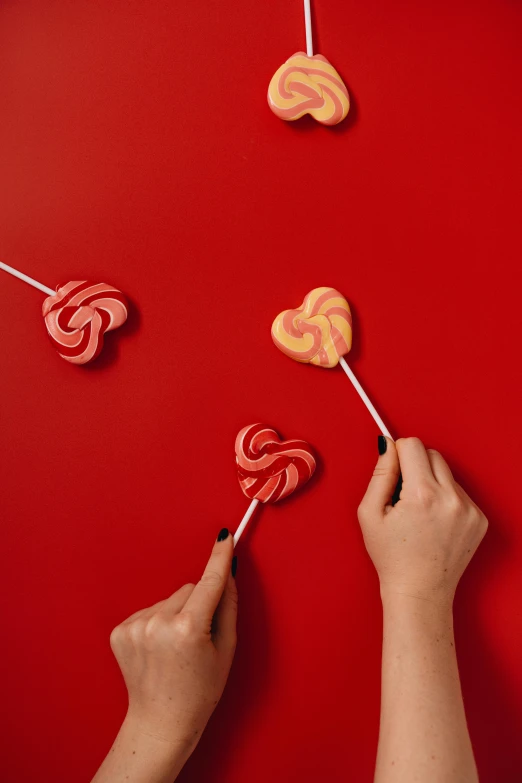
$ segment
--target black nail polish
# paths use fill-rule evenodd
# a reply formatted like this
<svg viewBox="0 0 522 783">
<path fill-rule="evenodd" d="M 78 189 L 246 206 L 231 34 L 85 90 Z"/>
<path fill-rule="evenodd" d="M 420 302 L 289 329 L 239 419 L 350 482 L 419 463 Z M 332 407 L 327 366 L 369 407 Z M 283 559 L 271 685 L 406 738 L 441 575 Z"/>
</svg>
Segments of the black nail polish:
<svg viewBox="0 0 522 783">
<path fill-rule="evenodd" d="M 394 506 L 400 501 L 400 496 L 402 488 L 403 483 L 402 474 L 400 474 L 397 484 L 392 497 L 391 505 Z"/>
<path fill-rule="evenodd" d="M 220 530 L 220 531 L 217 538 L 217 542 L 221 542 L 225 540 L 226 540 L 229 535 L 229 531 L 226 527 Z"/>
<path fill-rule="evenodd" d="M 235 579 L 237 568 L 237 556 L 234 556 L 232 560 L 231 571 L 233 579 L 234 577 Z"/>
<path fill-rule="evenodd" d="M 387 442 L 386 438 L 382 435 L 378 435 L 378 451 L 381 456 L 385 454 L 387 449 Z"/>
</svg>

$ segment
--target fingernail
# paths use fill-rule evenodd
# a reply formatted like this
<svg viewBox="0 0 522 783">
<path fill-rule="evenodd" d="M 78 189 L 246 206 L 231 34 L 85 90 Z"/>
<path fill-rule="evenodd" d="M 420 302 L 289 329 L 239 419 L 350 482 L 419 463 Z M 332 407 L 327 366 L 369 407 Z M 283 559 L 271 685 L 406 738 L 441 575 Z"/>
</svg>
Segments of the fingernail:
<svg viewBox="0 0 522 783">
<path fill-rule="evenodd" d="M 229 531 L 226 527 L 220 530 L 220 531 L 217 538 L 217 542 L 221 542 L 225 540 L 226 540 L 229 535 Z"/>
<path fill-rule="evenodd" d="M 233 579 L 234 577 L 235 579 L 237 568 L 237 556 L 234 556 L 232 560 L 231 571 Z"/>
<path fill-rule="evenodd" d="M 385 454 L 387 449 L 387 442 L 386 438 L 382 435 L 378 435 L 378 447 L 379 455 L 382 455 L 381 456 Z"/>
</svg>

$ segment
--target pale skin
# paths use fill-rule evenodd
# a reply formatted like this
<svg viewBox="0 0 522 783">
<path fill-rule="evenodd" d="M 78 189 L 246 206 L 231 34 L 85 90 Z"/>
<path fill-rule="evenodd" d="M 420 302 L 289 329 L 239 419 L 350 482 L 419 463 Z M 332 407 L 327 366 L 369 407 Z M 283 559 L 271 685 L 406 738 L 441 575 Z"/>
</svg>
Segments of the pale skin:
<svg viewBox="0 0 522 783">
<path fill-rule="evenodd" d="M 477 783 L 478 777 L 466 721 L 460 685 L 453 630 L 452 606 L 457 584 L 486 532 L 487 520 L 463 489 L 456 483 L 446 462 L 438 452 L 425 449 L 420 439 L 410 438 L 397 441 L 386 440 L 386 452 L 380 458 L 358 513 L 366 547 L 379 576 L 384 618 L 382 667 L 381 719 L 375 783 Z M 390 502 L 401 472 L 403 481 L 399 502 L 393 507 Z"/>
<path fill-rule="evenodd" d="M 197 584 L 186 584 L 167 599 L 134 614 L 114 629 L 111 635 L 111 646 L 121 670 L 128 690 L 129 704 L 126 717 L 111 749 L 94 778 L 92 783 L 172 783 L 195 748 L 208 721 L 223 692 L 233 659 L 236 643 L 237 589 L 232 573 L 233 537 L 223 530 L 214 546 L 205 571 Z"/>
<path fill-rule="evenodd" d="M 386 440 L 386 452 L 381 455 L 358 513 L 365 544 L 379 576 L 384 618 L 381 720 L 375 783 L 476 783 L 478 779 L 461 694 L 453 633 L 452 608 L 456 585 L 488 528 L 484 515 L 455 481 L 448 466 L 438 452 L 427 450 L 417 438 Z M 236 645 L 237 589 L 232 573 L 233 537 L 222 530 L 199 583 L 185 585 L 170 597 L 129 617 L 111 633 L 111 645 L 128 688 L 129 709 L 113 745 L 92 783 L 173 783 L 195 747 L 225 687 Z M 398 504 L 390 505 L 400 472 L 404 480 Z"/>
</svg>

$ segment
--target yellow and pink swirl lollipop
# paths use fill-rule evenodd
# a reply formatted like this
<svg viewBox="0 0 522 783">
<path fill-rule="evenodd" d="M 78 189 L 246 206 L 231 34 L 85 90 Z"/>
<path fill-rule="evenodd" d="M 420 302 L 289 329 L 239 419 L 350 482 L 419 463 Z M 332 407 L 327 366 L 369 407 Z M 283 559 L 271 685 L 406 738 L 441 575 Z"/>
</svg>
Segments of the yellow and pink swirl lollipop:
<svg viewBox="0 0 522 783">
<path fill-rule="evenodd" d="M 281 312 L 274 320 L 271 332 L 274 343 L 284 354 L 297 361 L 331 369 L 339 364 L 351 381 L 384 436 L 391 437 L 389 431 L 346 361 L 344 357 L 350 350 L 352 343 L 352 319 L 349 304 L 343 295 L 332 287 L 319 287 L 308 293 L 300 307 Z"/>
<path fill-rule="evenodd" d="M 342 121 L 349 111 L 350 103 L 348 92 L 340 76 L 326 58 L 321 55 L 310 56 L 303 52 L 296 52 L 274 74 L 268 88 L 268 102 L 271 109 L 279 118 L 288 121 L 296 120 L 309 113 L 317 122 L 326 125 L 335 125 Z"/>
<path fill-rule="evenodd" d="M 274 342 L 285 354 L 298 361 L 331 368 L 337 365 L 340 357 L 349 352 L 352 340 L 352 319 L 348 302 L 337 290 L 327 287 L 313 289 L 307 296 L 299 308 L 283 311 L 275 320 L 272 327 L 272 335 Z"/>
<path fill-rule="evenodd" d="M 307 52 L 300 51 L 290 57 L 274 74 L 268 88 L 268 102 L 271 109 L 279 118 L 288 121 L 296 120 L 309 113 L 318 123 L 325 125 L 336 125 L 347 116 L 350 106 L 348 90 L 337 71 L 323 55 L 313 53 L 313 49 L 310 0 L 304 0 L 305 23 Z"/>
</svg>

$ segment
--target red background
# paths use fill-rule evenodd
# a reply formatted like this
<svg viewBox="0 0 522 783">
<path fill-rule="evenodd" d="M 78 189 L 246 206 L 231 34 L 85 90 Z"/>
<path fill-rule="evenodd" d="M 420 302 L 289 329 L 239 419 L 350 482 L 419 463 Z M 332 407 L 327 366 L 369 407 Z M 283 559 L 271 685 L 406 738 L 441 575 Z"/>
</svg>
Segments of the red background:
<svg viewBox="0 0 522 783">
<path fill-rule="evenodd" d="M 2 781 L 88 781 L 109 747 L 125 711 L 125 691 L 107 643 L 110 629 L 129 614 L 198 578 L 219 528 L 236 526 L 247 504 L 234 477 L 233 444 L 238 428 L 259 419 L 314 444 L 323 462 L 316 481 L 287 503 L 262 509 L 239 548 L 240 640 L 229 686 L 181 781 L 371 781 L 378 727 L 381 618 L 377 582 L 361 540 L 355 513 L 376 458 L 376 428 L 341 371 L 324 371 L 293 363 L 273 348 L 268 330 L 274 316 L 320 284 L 339 287 L 353 304 L 356 334 L 351 363 L 395 435 L 418 435 L 445 454 L 459 479 L 490 517 L 490 533 L 462 582 L 456 607 L 458 652 L 472 737 L 484 783 L 513 783 L 522 780 L 521 553 L 520 480 L 521 447 L 520 290 L 522 163 L 522 6 L 514 0 L 406 2 L 315 0 L 316 49 L 329 57 L 345 79 L 354 101 L 348 121 L 331 130 L 306 120 L 286 125 L 269 112 L 265 96 L 270 77 L 283 60 L 304 46 L 301 3 L 137 0 L 119 2 L 6 0 L 0 7 L 0 258 L 51 286 L 68 279 L 104 280 L 122 288 L 134 302 L 132 316 L 95 365 L 78 369 L 59 359 L 45 337 L 39 292 L 2 273 L 0 322 L 3 687 Z"/>
</svg>

